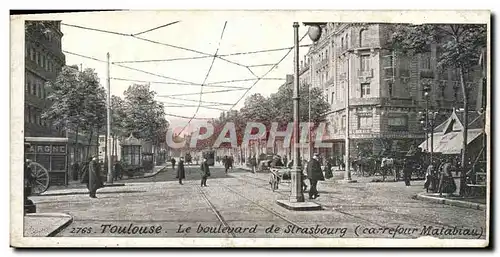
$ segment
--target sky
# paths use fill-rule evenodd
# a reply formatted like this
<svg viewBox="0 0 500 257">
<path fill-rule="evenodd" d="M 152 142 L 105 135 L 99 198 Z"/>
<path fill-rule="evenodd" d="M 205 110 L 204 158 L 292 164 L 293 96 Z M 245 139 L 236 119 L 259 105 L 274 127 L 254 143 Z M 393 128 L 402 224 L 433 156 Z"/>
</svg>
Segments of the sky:
<svg viewBox="0 0 500 257">
<path fill-rule="evenodd" d="M 74 25 L 129 34 L 137 33 L 176 21 L 177 23 L 138 36 L 142 38 L 213 54 L 218 50 L 218 55 L 240 52 L 289 47 L 293 46 L 293 21 L 260 17 L 251 15 L 228 16 L 220 15 L 216 12 L 203 12 L 179 16 L 167 11 L 145 12 L 137 11 L 120 13 L 110 12 L 64 15 L 61 19 L 63 24 L 60 28 L 64 34 L 62 41 L 62 50 L 104 60 L 109 51 L 111 62 L 121 62 L 168 59 L 203 56 L 197 53 L 143 41 L 129 36 L 123 36 L 75 28 L 64 24 Z M 206 77 L 206 83 L 243 79 L 256 79 L 247 68 L 215 58 L 206 58 L 165 62 L 140 62 L 119 64 L 180 80 L 202 84 Z M 197 85 L 160 84 L 155 82 L 176 82 L 176 81 L 112 65 L 110 66 L 111 90 L 113 95 L 123 96 L 123 92 L 134 82 L 119 80 L 113 78 L 147 81 L 151 81 L 151 89 L 157 92 L 157 100 L 167 105 L 184 104 L 195 105 L 191 107 L 166 107 L 166 113 L 176 115 L 192 117 L 195 111 L 201 87 Z M 267 96 L 275 92 L 284 83 L 286 74 L 293 74 L 293 50 L 279 65 L 268 74 L 265 78 L 276 78 L 280 80 L 260 80 L 233 109 L 239 109 L 243 106 L 245 98 L 254 93 L 260 93 Z M 276 63 L 285 56 L 288 50 L 272 52 L 222 57 L 230 61 L 239 63 L 244 66 Z M 94 68 L 100 79 L 102 86 L 106 86 L 106 63 L 100 62 L 66 53 L 66 65 L 81 64 L 83 68 Z M 206 101 L 235 104 L 247 90 L 239 90 L 222 93 L 204 94 L 201 100 Z M 221 111 L 201 107 L 197 113 L 196 118 L 207 118 L 218 117 Z M 218 84 L 220 86 L 235 86 L 249 88 L 256 80 Z M 251 67 L 256 76 L 263 76 L 273 66 Z M 160 96 L 181 94 L 196 93 L 188 96 L 177 96 L 191 101 L 174 100 Z M 228 88 L 203 87 L 203 92 L 224 90 Z M 172 122 L 185 122 L 189 120 L 166 116 Z M 307 30 L 303 25 L 299 27 L 299 37 L 303 36 Z M 311 44 L 310 39 L 306 36 L 300 44 Z M 307 52 L 307 47 L 301 47 L 301 59 Z M 220 40 L 225 21 L 227 21 L 222 40 Z M 232 105 L 216 107 L 229 109 Z M 207 77 L 212 61 L 213 65 Z"/>
</svg>

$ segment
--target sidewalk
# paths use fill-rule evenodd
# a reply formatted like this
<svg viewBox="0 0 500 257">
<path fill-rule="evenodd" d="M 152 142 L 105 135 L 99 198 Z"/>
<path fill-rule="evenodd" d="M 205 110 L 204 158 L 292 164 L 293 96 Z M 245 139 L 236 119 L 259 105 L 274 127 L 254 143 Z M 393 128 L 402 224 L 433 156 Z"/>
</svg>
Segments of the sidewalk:
<svg viewBox="0 0 500 257">
<path fill-rule="evenodd" d="M 168 166 L 166 164 L 159 166 L 155 166 L 152 172 L 147 172 L 140 176 L 129 178 L 125 178 L 120 180 L 116 180 L 114 184 L 107 184 L 105 183 L 104 187 L 119 186 L 123 186 L 125 181 L 131 179 L 147 178 L 155 176 L 160 173 L 160 172 L 165 171 Z M 66 189 L 77 189 L 86 188 L 86 184 L 81 183 L 78 179 L 77 181 L 69 181 L 67 186 L 50 186 L 48 190 L 47 191 Z"/>
<path fill-rule="evenodd" d="M 439 196 L 439 193 L 427 193 L 423 192 L 416 195 L 416 199 L 427 201 L 459 207 L 475 209 L 480 210 L 486 210 L 486 197 L 482 198 L 483 197 L 473 197 L 469 198 L 452 195 L 448 195 L 444 194 L 441 196 Z"/>
<path fill-rule="evenodd" d="M 59 213 L 33 213 L 24 215 L 24 237 L 52 237 L 54 236 L 72 223 L 73 219 L 69 214 Z"/>
</svg>

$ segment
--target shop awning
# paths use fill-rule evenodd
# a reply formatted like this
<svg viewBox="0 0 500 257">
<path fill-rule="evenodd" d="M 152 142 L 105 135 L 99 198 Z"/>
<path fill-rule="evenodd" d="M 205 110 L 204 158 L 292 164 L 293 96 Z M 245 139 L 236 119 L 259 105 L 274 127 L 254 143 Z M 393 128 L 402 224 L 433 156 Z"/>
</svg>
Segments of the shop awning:
<svg viewBox="0 0 500 257">
<path fill-rule="evenodd" d="M 433 152 L 437 153 L 450 154 L 460 154 L 461 152 L 463 140 L 463 134 L 460 130 L 455 132 L 450 132 L 445 134 L 437 133 L 433 134 Z M 483 133 L 481 129 L 472 129 L 468 131 L 467 140 L 467 144 L 469 144 Z M 429 137 L 428 139 L 420 144 L 419 147 L 430 152 L 430 147 L 431 138 Z M 427 140 L 429 143 L 429 149 L 427 149 Z"/>
</svg>

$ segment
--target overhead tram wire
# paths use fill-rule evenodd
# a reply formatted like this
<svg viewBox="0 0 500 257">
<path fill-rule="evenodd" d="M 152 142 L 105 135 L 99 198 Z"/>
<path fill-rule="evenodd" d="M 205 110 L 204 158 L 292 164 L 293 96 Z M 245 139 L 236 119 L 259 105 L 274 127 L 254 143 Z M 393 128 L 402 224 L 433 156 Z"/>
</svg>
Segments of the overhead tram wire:
<svg viewBox="0 0 500 257">
<path fill-rule="evenodd" d="M 285 55 L 260 78 L 256 81 L 254 83 L 238 100 L 229 110 L 230 111 L 239 103 L 254 86 L 261 80 L 266 76 L 275 68 L 290 54 L 293 49 L 292 47 Z M 303 40 L 307 34 L 304 34 L 299 41 L 299 42 Z"/>
<path fill-rule="evenodd" d="M 174 117 L 186 119 L 190 119 L 193 117 L 190 117 L 179 115 L 167 113 L 165 113 L 165 116 L 169 116 Z M 193 118 L 196 120 L 203 120 L 208 121 L 206 120 L 210 121 L 214 119 L 212 118 L 199 117 L 197 118 Z"/>
<path fill-rule="evenodd" d="M 160 96 L 158 97 L 163 97 L 175 100 L 184 101 L 194 102 L 198 102 L 198 100 L 189 99 L 176 97 L 168 96 Z M 231 103 L 216 102 L 206 101 L 200 101 L 203 103 L 215 104 L 222 105 L 234 105 Z"/>
<path fill-rule="evenodd" d="M 209 58 L 214 56 L 206 55 L 200 51 L 199 54 L 203 54 L 202 56 L 184 57 L 177 58 L 161 59 L 140 60 L 122 61 L 118 61 L 114 63 L 134 63 L 157 62 L 169 62 L 174 61 L 191 60 Z M 285 48 L 267 49 L 254 51 L 240 52 L 225 54 L 219 54 L 218 57 L 224 57 L 240 55 L 245 55 L 261 53 L 277 51 L 282 51 L 290 49 L 294 47 L 287 47 Z M 263 64 L 261 65 L 245 65 L 243 66 L 250 67 L 267 66 L 271 66 L 275 64 Z M 304 44 L 306 45 L 302 45 L 299 47 L 307 47 L 312 46 L 309 44 Z"/>
<path fill-rule="evenodd" d="M 196 83 L 188 81 L 178 79 L 166 76 L 135 68 L 119 64 L 114 63 L 112 62 L 113 65 L 127 69 L 132 70 L 150 75 L 151 75 L 171 80 L 188 84 L 201 86 L 201 84 Z M 107 61 L 102 60 L 92 57 L 67 51 L 63 50 L 64 53 L 66 53 L 84 58 L 89 59 L 100 62 L 107 63 Z"/>
<path fill-rule="evenodd" d="M 225 21 L 222 32 L 221 33 L 218 46 L 215 53 L 208 71 L 205 77 L 201 87 L 200 90 L 199 101 L 198 106 L 192 118 L 195 118 L 200 108 L 203 94 L 203 86 L 206 82 L 211 71 L 216 58 L 219 50 L 227 24 L 227 21 Z M 186 125 L 181 131 L 180 133 L 182 133 L 189 125 L 192 120 L 191 118 Z"/>
<path fill-rule="evenodd" d="M 133 82 L 145 83 L 158 84 L 172 85 L 189 86 L 201 86 L 201 84 L 191 84 L 176 82 L 172 82 L 154 81 L 138 80 L 122 78 L 113 78 L 113 77 L 109 79 L 124 81 Z M 203 86 L 207 87 L 220 88 L 232 88 L 247 89 L 247 87 L 233 86 L 222 86 L 216 85 L 206 84 Z"/>
<path fill-rule="evenodd" d="M 249 88 L 245 88 L 243 89 L 235 89 L 219 90 L 215 91 L 203 92 L 201 94 L 207 94 L 220 93 L 236 91 L 246 90 Z M 164 95 L 157 95 L 160 97 L 182 96 L 199 95 L 200 95 L 200 93 L 182 93 L 182 94 Z"/>
<path fill-rule="evenodd" d="M 132 34 L 132 36 L 136 36 L 142 34 L 150 32 L 158 29 L 172 25 L 180 22 L 181 21 L 176 21 L 174 22 L 173 22 L 159 26 L 148 30 L 143 31 L 138 33 Z"/>
<path fill-rule="evenodd" d="M 93 28 L 76 25 L 64 23 L 61 23 L 61 25 L 78 28 L 86 30 L 94 31 L 103 33 L 107 33 L 117 35 L 128 37 L 136 38 L 136 39 L 148 42 L 162 45 L 174 48 L 192 52 L 197 53 L 203 55 L 207 57 L 213 57 L 213 55 L 196 50 L 179 46 L 173 45 L 152 40 L 140 37 L 136 35 L 117 32 L 106 30 L 97 29 Z M 222 57 L 238 55 L 253 54 L 266 52 L 279 51 L 290 49 L 293 49 L 293 47 L 286 47 L 288 48 L 283 48 L 269 49 L 253 51 L 224 54 L 215 57 L 218 58 L 229 63 L 246 68 L 247 66 L 227 59 Z M 201 57 L 191 57 L 184 60 L 203 58 Z M 300 45 L 300 47 L 307 47 L 311 45 L 309 44 L 305 45 Z M 147 59 L 142 61 L 136 61 L 139 62 L 147 62 Z M 158 60 L 152 60 L 155 61 L 160 61 Z M 129 63 L 133 61 L 127 62 Z"/>
</svg>

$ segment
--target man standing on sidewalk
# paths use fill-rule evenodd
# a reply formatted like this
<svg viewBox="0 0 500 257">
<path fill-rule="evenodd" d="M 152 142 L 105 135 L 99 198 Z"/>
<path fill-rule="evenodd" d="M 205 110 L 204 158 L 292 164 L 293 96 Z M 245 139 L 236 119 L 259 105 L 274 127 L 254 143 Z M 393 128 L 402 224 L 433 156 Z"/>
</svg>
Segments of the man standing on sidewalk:
<svg viewBox="0 0 500 257">
<path fill-rule="evenodd" d="M 201 186 L 207 186 L 206 183 L 207 179 L 210 175 L 209 165 L 208 165 L 206 157 L 205 159 L 204 157 L 200 168 L 202 178 L 201 181 Z"/>
<path fill-rule="evenodd" d="M 174 157 L 172 157 L 170 161 L 172 166 L 172 168 L 175 172 L 175 167 L 176 161 Z"/>
<path fill-rule="evenodd" d="M 179 180 L 179 184 L 183 185 L 182 180 L 183 179 L 185 179 L 185 173 L 184 162 L 183 157 L 181 157 L 177 167 L 177 174 L 176 178 L 180 179 Z"/>
<path fill-rule="evenodd" d="M 311 189 L 310 187 L 309 194 L 309 199 L 314 199 L 320 196 L 317 190 L 317 185 L 318 181 L 325 181 L 324 177 L 319 160 L 319 154 L 316 153 L 309 163 L 308 164 L 307 169 L 307 173 L 310 183 Z"/>
</svg>

